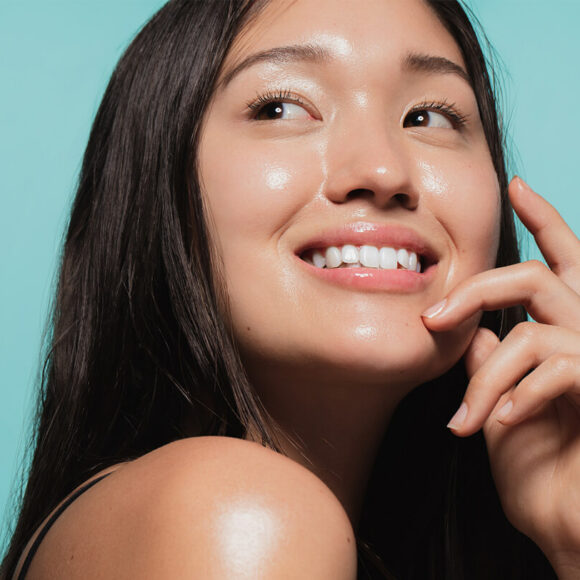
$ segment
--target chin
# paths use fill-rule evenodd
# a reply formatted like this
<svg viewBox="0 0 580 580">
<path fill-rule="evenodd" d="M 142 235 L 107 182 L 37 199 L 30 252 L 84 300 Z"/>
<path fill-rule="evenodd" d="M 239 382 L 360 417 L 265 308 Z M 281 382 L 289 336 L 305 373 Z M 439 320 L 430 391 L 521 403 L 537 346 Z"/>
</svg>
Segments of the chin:
<svg viewBox="0 0 580 580">
<path fill-rule="evenodd" d="M 340 371 L 341 379 L 346 380 L 348 376 L 352 381 L 379 384 L 399 385 L 407 390 L 442 375 L 460 360 L 469 343 L 469 339 L 459 336 L 433 337 L 422 325 L 413 332 L 410 324 L 402 337 L 397 334 L 385 337 L 383 333 L 377 332 L 374 339 L 347 341 L 339 350 L 341 356 L 334 356 L 327 362 Z"/>
<path fill-rule="evenodd" d="M 453 332 L 435 334 L 428 332 L 418 315 L 413 322 L 391 320 L 380 324 L 358 321 L 354 324 L 344 324 L 313 329 L 292 340 L 286 335 L 287 343 L 276 350 L 274 343 L 264 343 L 258 351 L 253 348 L 242 353 L 251 376 L 268 369 L 266 374 L 271 377 L 286 377 L 287 381 L 295 380 L 328 383 L 351 383 L 359 386 L 363 384 L 383 386 L 388 385 L 408 392 L 414 387 L 440 376 L 457 363 L 465 351 L 476 328 L 473 324 Z"/>
</svg>

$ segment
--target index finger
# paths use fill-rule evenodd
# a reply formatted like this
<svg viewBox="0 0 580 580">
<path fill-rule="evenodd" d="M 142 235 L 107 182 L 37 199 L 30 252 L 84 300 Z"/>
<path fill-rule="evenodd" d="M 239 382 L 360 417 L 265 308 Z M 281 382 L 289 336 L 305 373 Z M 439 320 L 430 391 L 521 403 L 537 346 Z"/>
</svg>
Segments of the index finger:
<svg viewBox="0 0 580 580">
<path fill-rule="evenodd" d="M 542 263 L 538 261 L 529 261 L 479 273 L 459 283 L 447 296 L 445 300 L 422 313 L 424 324 L 431 330 L 438 332 L 450 329 L 480 311 L 498 310 L 521 304 L 534 320 L 541 323 L 560 326 L 580 331 L 580 296 Z"/>
<path fill-rule="evenodd" d="M 515 177 L 509 185 L 509 193 L 513 208 L 524 225 L 534 237 L 537 244 L 549 267 L 569 285 L 580 286 L 580 279 L 571 280 L 564 279 L 568 271 L 580 272 L 580 241 L 559 213 L 551 204 L 538 194 L 533 191 L 521 178 Z M 580 287 L 574 288 L 579 291 Z"/>
</svg>

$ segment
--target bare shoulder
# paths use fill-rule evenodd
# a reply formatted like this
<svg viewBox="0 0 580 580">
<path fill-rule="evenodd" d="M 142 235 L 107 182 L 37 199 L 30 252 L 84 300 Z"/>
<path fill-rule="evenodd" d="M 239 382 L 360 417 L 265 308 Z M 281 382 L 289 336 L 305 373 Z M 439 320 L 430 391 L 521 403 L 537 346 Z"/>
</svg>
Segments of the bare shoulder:
<svg viewBox="0 0 580 580">
<path fill-rule="evenodd" d="M 260 577 L 271 578 L 356 579 L 356 552 L 354 536 L 348 517 L 331 491 L 313 474 L 290 459 L 254 443 L 223 437 L 202 437 L 174 442 L 121 467 L 85 492 L 64 511 L 44 539 L 30 569 L 27 580 L 54 578 L 73 579 L 112 578 L 200 578 L 209 579 Z"/>
</svg>

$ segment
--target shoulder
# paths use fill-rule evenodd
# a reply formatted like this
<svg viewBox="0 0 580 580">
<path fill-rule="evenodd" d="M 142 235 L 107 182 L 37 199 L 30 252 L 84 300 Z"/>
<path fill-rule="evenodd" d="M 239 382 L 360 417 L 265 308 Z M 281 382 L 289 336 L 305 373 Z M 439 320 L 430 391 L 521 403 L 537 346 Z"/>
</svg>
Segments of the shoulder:
<svg viewBox="0 0 580 580">
<path fill-rule="evenodd" d="M 33 561 L 28 579 L 51 577 L 89 579 L 93 577 L 122 578 L 228 578 L 239 577 L 351 579 L 356 577 L 356 550 L 353 532 L 345 512 L 331 491 L 313 474 L 290 459 L 254 443 L 223 437 L 202 437 L 174 442 L 121 467 L 94 486 L 69 506 L 48 533 Z"/>
</svg>

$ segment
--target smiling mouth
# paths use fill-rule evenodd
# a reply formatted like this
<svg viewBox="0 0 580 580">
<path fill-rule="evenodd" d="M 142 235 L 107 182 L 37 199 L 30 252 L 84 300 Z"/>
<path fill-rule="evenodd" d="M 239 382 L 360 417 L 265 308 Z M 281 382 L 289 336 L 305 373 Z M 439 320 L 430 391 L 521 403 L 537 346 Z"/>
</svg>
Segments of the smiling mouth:
<svg viewBox="0 0 580 580">
<path fill-rule="evenodd" d="M 358 246 L 348 244 L 341 246 L 330 246 L 326 248 L 315 248 L 304 251 L 300 256 L 303 261 L 319 269 L 358 268 L 367 268 L 381 270 L 404 270 L 419 273 L 424 272 L 433 262 L 424 256 L 408 249 L 385 246 L 380 247 L 368 245 Z"/>
</svg>

